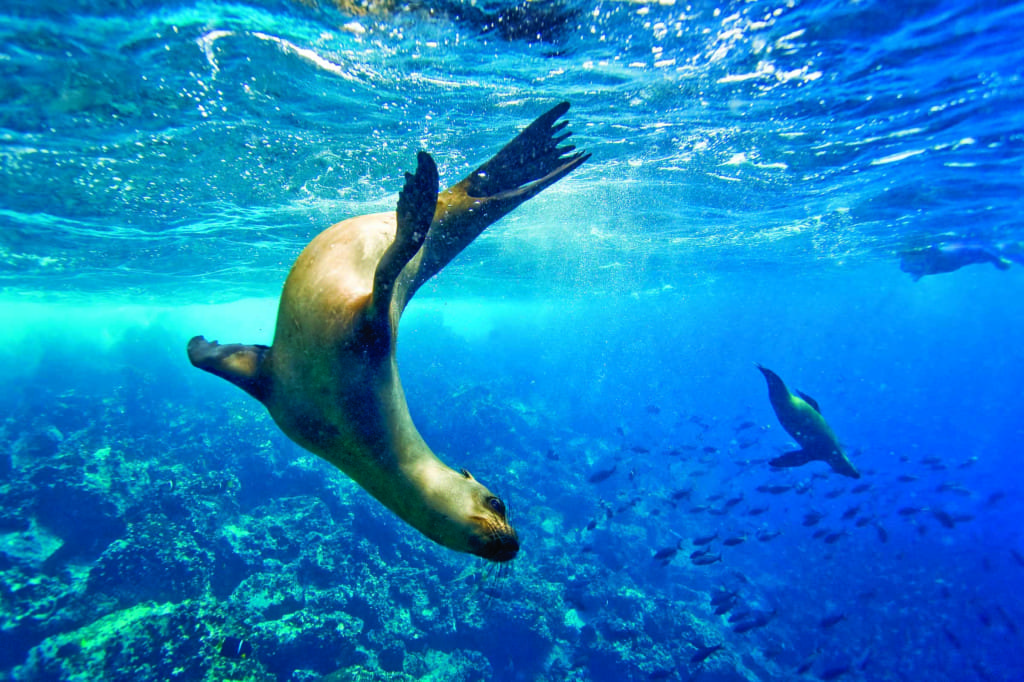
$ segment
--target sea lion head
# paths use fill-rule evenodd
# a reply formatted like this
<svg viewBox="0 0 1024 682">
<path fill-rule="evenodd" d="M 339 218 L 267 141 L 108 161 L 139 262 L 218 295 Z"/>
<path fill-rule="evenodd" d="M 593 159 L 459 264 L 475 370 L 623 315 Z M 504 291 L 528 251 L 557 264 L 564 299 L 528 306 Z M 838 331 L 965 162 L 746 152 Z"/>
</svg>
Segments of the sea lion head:
<svg viewBox="0 0 1024 682">
<path fill-rule="evenodd" d="M 443 483 L 440 487 L 441 494 L 434 497 L 433 504 L 435 511 L 439 512 L 440 520 L 427 535 L 441 544 L 457 551 L 473 554 L 494 562 L 506 562 L 515 558 L 519 550 L 518 536 L 509 519 L 508 510 L 503 500 L 479 482 L 465 468 L 457 472 L 444 466 Z"/>
</svg>

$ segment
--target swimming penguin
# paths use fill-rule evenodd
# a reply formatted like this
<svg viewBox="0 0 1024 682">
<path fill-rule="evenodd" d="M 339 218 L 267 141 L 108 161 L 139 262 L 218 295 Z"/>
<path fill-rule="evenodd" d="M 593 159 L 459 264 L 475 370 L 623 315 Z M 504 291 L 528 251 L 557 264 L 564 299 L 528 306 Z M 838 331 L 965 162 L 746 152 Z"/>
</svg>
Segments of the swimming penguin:
<svg viewBox="0 0 1024 682">
<path fill-rule="evenodd" d="M 790 392 L 780 377 L 770 370 L 758 364 L 757 366 L 767 381 L 770 402 L 782 426 L 800 445 L 802 449 L 785 453 L 769 463 L 776 467 L 797 467 L 814 460 L 826 461 L 836 473 L 854 478 L 860 478 L 860 474 L 844 453 L 842 448 L 831 428 L 822 416 L 817 402 L 809 396 L 798 391 L 796 395 Z"/>
</svg>

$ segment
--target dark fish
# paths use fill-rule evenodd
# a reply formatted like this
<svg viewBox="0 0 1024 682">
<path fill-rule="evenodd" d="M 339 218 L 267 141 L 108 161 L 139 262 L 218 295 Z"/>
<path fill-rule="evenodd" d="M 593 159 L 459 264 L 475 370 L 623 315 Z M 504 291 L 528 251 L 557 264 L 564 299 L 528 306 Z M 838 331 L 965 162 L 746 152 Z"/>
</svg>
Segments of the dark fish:
<svg viewBox="0 0 1024 682">
<path fill-rule="evenodd" d="M 802 525 L 806 527 L 810 527 L 818 524 L 825 514 L 814 511 L 806 513 L 803 520 Z"/>
<path fill-rule="evenodd" d="M 801 675 L 807 673 L 816 661 L 822 650 L 818 649 L 805 659 L 796 670 L 796 673 Z"/>
<path fill-rule="evenodd" d="M 834 489 L 824 494 L 827 499 L 835 499 L 842 495 L 845 491 L 845 488 L 841 488 L 839 489 Z"/>
<path fill-rule="evenodd" d="M 1011 555 L 1017 564 L 1024 567 L 1024 557 L 1015 549 L 1010 548 Z"/>
<path fill-rule="evenodd" d="M 692 488 L 678 490 L 672 493 L 671 498 L 672 500 L 689 499 L 692 494 L 693 490 Z"/>
<path fill-rule="evenodd" d="M 737 497 L 731 498 L 723 503 L 724 508 L 730 508 L 742 502 L 744 498 L 742 495 Z"/>
<path fill-rule="evenodd" d="M 712 646 L 697 646 L 697 652 L 691 657 L 690 662 L 697 664 L 703 663 L 708 658 L 715 653 L 723 648 L 723 644 Z"/>
<path fill-rule="evenodd" d="M 712 595 L 709 603 L 713 606 L 717 606 L 721 604 L 735 600 L 739 593 L 735 591 L 729 591 L 721 589 L 713 595 Z"/>
<path fill-rule="evenodd" d="M 226 637 L 221 646 L 220 651 L 220 655 L 228 658 L 239 659 L 244 659 L 253 652 L 252 646 L 248 641 L 234 637 Z"/>
<path fill-rule="evenodd" d="M 996 604 L 995 608 L 1004 621 L 1007 629 L 1015 635 L 1018 633 L 1018 629 L 1017 625 L 1010 617 L 1004 609 L 1001 604 Z"/>
<path fill-rule="evenodd" d="M 1001 491 L 997 491 L 991 494 L 985 502 L 985 507 L 990 507 L 1003 498 L 1007 497 L 1007 494 Z"/>
<path fill-rule="evenodd" d="M 709 553 L 705 553 L 696 557 L 692 557 L 691 560 L 693 564 L 703 566 L 713 564 L 722 560 L 721 554 L 716 555 L 712 555 Z"/>
<path fill-rule="evenodd" d="M 617 464 L 608 469 L 599 470 L 591 475 L 588 479 L 588 482 L 593 483 L 599 483 L 606 480 L 616 472 Z"/>
<path fill-rule="evenodd" d="M 723 498 L 725 494 L 721 493 L 716 493 L 714 494 L 709 496 L 705 499 L 709 502 L 712 502 L 717 501 Z"/>
<path fill-rule="evenodd" d="M 859 528 L 867 525 L 872 522 L 873 519 L 870 517 L 860 517 L 855 522 L 855 526 Z"/>
<path fill-rule="evenodd" d="M 775 615 L 775 611 L 768 613 L 762 612 L 757 614 L 750 620 L 737 623 L 733 628 L 734 633 L 742 634 L 762 627 L 768 624 Z"/>
<path fill-rule="evenodd" d="M 718 452 L 718 448 L 713 446 L 703 446 L 702 451 L 706 454 L 713 454 L 717 452 Z"/>
<path fill-rule="evenodd" d="M 737 601 L 733 600 L 717 605 L 713 611 L 715 615 L 723 615 L 729 611 L 730 611 Z"/>
<path fill-rule="evenodd" d="M 725 546 L 736 546 L 746 541 L 747 537 L 745 536 L 733 536 L 722 541 Z"/>
<path fill-rule="evenodd" d="M 776 495 L 785 493 L 794 487 L 791 485 L 772 485 L 762 484 L 755 489 L 759 492 L 767 493 Z"/>
<path fill-rule="evenodd" d="M 770 507 L 765 506 L 763 507 L 758 507 L 749 509 L 746 514 L 750 516 L 758 516 L 768 511 Z"/>
<path fill-rule="evenodd" d="M 847 509 L 842 515 L 841 518 L 843 520 L 847 520 L 851 519 L 856 516 L 860 509 L 860 505 L 856 505 Z"/>
<path fill-rule="evenodd" d="M 863 483 L 856 486 L 851 489 L 851 493 L 857 494 L 861 494 L 871 489 L 872 485 L 871 483 Z"/>
<path fill-rule="evenodd" d="M 777 537 L 783 533 L 779 530 L 772 531 L 768 530 L 763 530 L 758 532 L 756 536 L 758 540 L 762 542 L 766 542 L 771 540 Z"/>
<path fill-rule="evenodd" d="M 979 619 L 982 624 L 986 627 L 991 627 L 992 623 L 991 616 L 985 610 L 981 610 L 978 614 Z"/>
<path fill-rule="evenodd" d="M 965 469 L 970 467 L 974 465 L 978 460 L 977 456 L 972 456 L 967 460 L 960 464 L 957 468 L 960 469 Z"/>
<path fill-rule="evenodd" d="M 827 669 L 819 675 L 819 679 L 827 681 L 837 679 L 842 676 L 851 671 L 851 665 L 845 665 L 832 667 Z"/>
<path fill-rule="evenodd" d="M 744 621 L 749 619 L 754 615 L 753 612 L 747 609 L 742 610 L 731 613 L 727 621 L 731 624 L 741 621 Z"/>
<path fill-rule="evenodd" d="M 737 433 L 743 430 L 755 427 L 756 423 L 752 421 L 744 421 L 735 428 L 735 430 Z"/>
<path fill-rule="evenodd" d="M 887 543 L 889 538 L 887 531 L 880 525 L 876 523 L 876 530 L 878 535 L 878 539 L 883 543 Z"/>
<path fill-rule="evenodd" d="M 951 529 L 955 528 L 956 523 L 952 516 L 943 510 L 937 509 L 929 509 L 930 513 L 944 528 Z"/>
<path fill-rule="evenodd" d="M 827 544 L 833 544 L 846 534 L 845 531 L 841 531 L 837 532 L 831 533 L 824 537 L 824 542 Z"/>
<path fill-rule="evenodd" d="M 649 449 L 643 446 L 632 446 L 629 451 L 639 454 L 646 454 L 651 453 Z"/>
<path fill-rule="evenodd" d="M 698 513 L 706 511 L 709 507 L 706 505 L 700 505 L 692 507 L 687 512 L 693 514 Z"/>
<path fill-rule="evenodd" d="M 944 625 L 942 628 L 944 634 L 946 638 L 955 649 L 960 650 L 962 649 L 962 645 L 960 641 L 953 632 L 950 631 L 947 626 Z"/>
<path fill-rule="evenodd" d="M 595 529 L 597 524 L 597 522 L 595 519 L 591 519 L 586 526 L 586 530 L 590 531 Z"/>
<path fill-rule="evenodd" d="M 676 555 L 680 548 L 681 542 L 674 546 L 665 547 L 659 550 L 653 555 L 652 559 L 657 561 L 670 560 Z"/>
<path fill-rule="evenodd" d="M 708 508 L 708 513 L 715 516 L 724 516 L 728 514 L 728 509 L 724 508 L 722 509 L 712 508 Z"/>
<path fill-rule="evenodd" d="M 818 539 L 830 532 L 828 528 L 820 528 L 812 534 L 812 539 Z"/>
<path fill-rule="evenodd" d="M 896 479 L 900 482 L 907 483 L 917 481 L 918 477 L 914 475 L 905 474 L 900 476 Z"/>
<path fill-rule="evenodd" d="M 658 414 L 662 411 L 659 406 L 652 404 L 648 404 L 645 409 L 648 414 Z"/>
<path fill-rule="evenodd" d="M 942 461 L 940 457 L 934 456 L 928 456 L 930 457 L 925 457 L 920 460 L 921 463 L 927 465 L 933 465 L 940 464 Z"/>
<path fill-rule="evenodd" d="M 898 510 L 898 514 L 902 516 L 910 516 L 919 513 L 922 509 L 914 507 L 903 507 Z"/>
<path fill-rule="evenodd" d="M 826 629 L 831 628 L 846 618 L 844 613 L 838 613 L 827 616 L 821 620 L 819 624 L 821 628 Z"/>
</svg>

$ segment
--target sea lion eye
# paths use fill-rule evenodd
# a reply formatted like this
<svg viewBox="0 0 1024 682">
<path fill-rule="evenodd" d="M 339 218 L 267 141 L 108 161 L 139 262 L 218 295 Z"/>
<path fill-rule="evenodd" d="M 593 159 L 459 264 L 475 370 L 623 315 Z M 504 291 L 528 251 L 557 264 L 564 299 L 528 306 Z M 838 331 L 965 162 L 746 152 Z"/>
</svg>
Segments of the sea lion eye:
<svg viewBox="0 0 1024 682">
<path fill-rule="evenodd" d="M 505 505 L 499 498 L 495 497 L 490 497 L 487 501 L 489 507 L 496 513 L 503 517 L 505 514 Z"/>
</svg>

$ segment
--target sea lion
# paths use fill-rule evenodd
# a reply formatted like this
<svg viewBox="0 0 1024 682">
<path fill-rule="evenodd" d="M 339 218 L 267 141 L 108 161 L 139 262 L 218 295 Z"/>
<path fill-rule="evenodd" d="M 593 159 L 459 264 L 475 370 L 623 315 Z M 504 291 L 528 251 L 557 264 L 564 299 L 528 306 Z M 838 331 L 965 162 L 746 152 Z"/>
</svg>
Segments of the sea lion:
<svg viewBox="0 0 1024 682">
<path fill-rule="evenodd" d="M 1003 253 L 1003 247 L 999 245 L 965 241 L 934 245 L 900 253 L 900 267 L 902 271 L 910 274 L 915 282 L 926 275 L 949 273 L 972 264 L 992 263 L 999 270 L 1010 269 L 1012 256 Z"/>
<path fill-rule="evenodd" d="M 197 336 L 187 344 L 191 364 L 230 381 L 261 401 L 284 433 L 301 446 L 335 465 L 391 510 L 430 539 L 446 547 L 497 562 L 513 560 L 519 549 L 518 535 L 509 522 L 505 504 L 465 470 L 450 469 L 431 451 L 413 424 L 399 378 L 395 351 L 400 317 L 412 296 L 492 223 L 577 168 L 591 156 L 571 145 L 558 146 L 572 134 L 563 130 L 568 122 L 556 122 L 570 107 L 562 102 L 541 116 L 469 177 L 439 194 L 437 168 L 429 153 L 419 152 L 416 174 L 407 174 L 395 212 L 361 216 L 334 224 L 312 240 L 295 261 L 281 295 L 273 346 L 216 343 Z"/>
<path fill-rule="evenodd" d="M 803 449 L 786 453 L 768 462 L 773 467 L 797 467 L 814 460 L 825 461 L 837 474 L 860 479 L 860 474 L 844 453 L 841 446 L 832 430 L 821 414 L 819 406 L 813 398 L 801 392 L 791 393 L 779 376 L 772 371 L 758 364 L 757 366 L 767 381 L 770 402 L 782 426 L 800 445 Z"/>
</svg>

